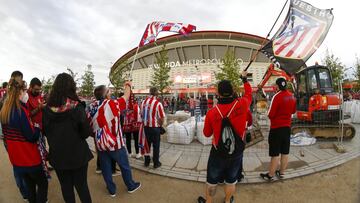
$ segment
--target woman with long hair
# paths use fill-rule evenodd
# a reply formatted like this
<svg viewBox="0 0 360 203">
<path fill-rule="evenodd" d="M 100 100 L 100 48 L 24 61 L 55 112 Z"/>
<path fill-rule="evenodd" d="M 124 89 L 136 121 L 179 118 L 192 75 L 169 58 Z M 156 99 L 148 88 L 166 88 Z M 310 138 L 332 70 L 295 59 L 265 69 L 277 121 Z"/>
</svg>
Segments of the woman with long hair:
<svg viewBox="0 0 360 203">
<path fill-rule="evenodd" d="M 10 161 L 13 166 L 14 172 L 24 178 L 28 192 L 28 199 L 30 203 L 45 203 L 47 199 L 48 181 L 42 163 L 42 159 L 38 144 L 40 133 L 39 127 L 34 127 L 29 118 L 29 114 L 26 108 L 25 104 L 27 101 L 26 93 L 24 90 L 25 86 L 23 81 L 13 78 L 9 81 L 9 88 L 2 108 L 0 114 L 0 119 L 4 135 L 4 140 Z"/>
<path fill-rule="evenodd" d="M 57 76 L 55 80 L 49 96 L 47 105 L 44 109 L 43 116 L 43 130 L 48 141 L 49 147 L 49 161 L 55 170 L 60 183 L 63 197 L 66 203 L 75 203 L 74 186 L 82 203 L 91 203 L 91 197 L 88 187 L 87 178 L 88 163 L 93 157 L 86 140 L 91 134 L 90 126 L 85 113 L 85 103 L 80 101 L 76 93 L 76 84 L 71 76 L 66 73 L 62 73 Z"/>
</svg>

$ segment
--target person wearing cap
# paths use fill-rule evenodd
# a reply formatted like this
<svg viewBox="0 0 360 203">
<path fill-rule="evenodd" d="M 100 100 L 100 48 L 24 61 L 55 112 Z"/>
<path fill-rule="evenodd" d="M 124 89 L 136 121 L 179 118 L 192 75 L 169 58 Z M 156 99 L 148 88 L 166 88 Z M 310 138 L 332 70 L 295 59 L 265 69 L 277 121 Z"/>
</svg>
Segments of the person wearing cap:
<svg viewBox="0 0 360 203">
<path fill-rule="evenodd" d="M 268 181 L 272 181 L 275 175 L 279 178 L 283 178 L 288 162 L 288 156 L 290 147 L 291 121 L 292 114 L 296 113 L 296 100 L 292 93 L 287 90 L 287 81 L 283 78 L 279 78 L 275 81 L 278 88 L 277 93 L 273 97 L 269 108 L 268 115 L 271 123 L 269 135 L 268 139 L 269 147 L 269 156 L 271 157 L 271 161 L 269 167 L 269 173 L 261 173 L 260 177 Z M 279 165 L 280 160 L 280 169 L 278 169 Z"/>
<path fill-rule="evenodd" d="M 233 196 L 238 178 L 238 174 L 241 166 L 243 150 L 235 150 L 231 156 L 226 156 L 217 150 L 222 129 L 222 115 L 228 115 L 228 117 L 236 135 L 240 137 L 241 141 L 244 142 L 248 113 L 252 98 L 251 94 L 252 90 L 250 85 L 246 78 L 247 74 L 244 70 L 242 74 L 242 78 L 244 85 L 245 93 L 243 97 L 237 99 L 234 95 L 234 91 L 231 82 L 227 80 L 223 80 L 218 83 L 218 104 L 207 112 L 204 125 L 203 134 L 207 137 L 213 136 L 212 143 L 212 147 L 210 153 L 207 167 L 206 194 L 205 198 L 200 196 L 197 201 L 200 203 L 212 203 L 216 192 L 216 186 L 220 183 L 225 183 L 224 191 L 225 191 L 225 203 L 234 202 L 234 198 Z"/>
</svg>

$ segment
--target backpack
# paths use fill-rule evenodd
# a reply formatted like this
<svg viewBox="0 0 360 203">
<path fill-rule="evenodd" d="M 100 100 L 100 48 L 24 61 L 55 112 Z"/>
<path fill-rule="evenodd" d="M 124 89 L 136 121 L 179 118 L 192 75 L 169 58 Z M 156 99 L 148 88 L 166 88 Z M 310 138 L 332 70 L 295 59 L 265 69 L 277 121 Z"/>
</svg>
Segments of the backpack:
<svg viewBox="0 0 360 203">
<path fill-rule="evenodd" d="M 216 104 L 216 109 L 217 109 L 222 119 L 221 133 L 219 139 L 217 150 L 218 154 L 227 157 L 238 154 L 238 153 L 243 151 L 245 146 L 244 142 L 242 140 L 236 133 L 230 121 L 229 117 L 231 114 L 238 101 L 237 100 L 225 118 Z"/>
</svg>

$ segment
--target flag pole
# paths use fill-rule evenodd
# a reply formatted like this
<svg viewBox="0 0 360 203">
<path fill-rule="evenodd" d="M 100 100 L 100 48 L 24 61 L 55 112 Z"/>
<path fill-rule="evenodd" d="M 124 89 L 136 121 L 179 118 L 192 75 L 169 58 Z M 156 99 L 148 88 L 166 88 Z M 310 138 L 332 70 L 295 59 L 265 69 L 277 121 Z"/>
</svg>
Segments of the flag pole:
<svg viewBox="0 0 360 203">
<path fill-rule="evenodd" d="M 289 0 L 286 0 L 286 1 L 281 10 L 275 21 L 267 35 L 266 38 L 264 38 L 259 49 L 258 48 L 255 54 L 250 61 L 247 66 L 244 70 L 245 71 L 247 71 L 250 66 L 256 58 L 260 51 L 260 50 L 264 45 L 266 41 L 270 35 L 273 29 L 282 13 L 288 1 Z"/>
<path fill-rule="evenodd" d="M 135 53 L 131 68 L 129 76 L 129 80 L 132 81 L 132 75 L 135 61 L 139 50 L 140 45 L 139 44 L 136 50 L 136 53 Z"/>
</svg>

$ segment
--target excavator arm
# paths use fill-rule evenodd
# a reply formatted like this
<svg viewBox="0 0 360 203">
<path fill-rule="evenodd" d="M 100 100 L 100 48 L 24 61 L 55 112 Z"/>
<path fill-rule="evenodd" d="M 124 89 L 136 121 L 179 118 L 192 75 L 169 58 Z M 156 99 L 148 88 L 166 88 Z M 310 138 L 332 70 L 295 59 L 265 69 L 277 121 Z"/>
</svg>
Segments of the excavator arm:
<svg viewBox="0 0 360 203">
<path fill-rule="evenodd" d="M 261 82 L 259 83 L 258 88 L 261 89 L 263 88 L 270 78 L 272 76 L 277 76 L 284 77 L 286 80 L 290 81 L 292 80 L 292 76 L 289 76 L 285 71 L 281 70 L 275 70 L 274 64 L 271 63 L 268 68 L 263 77 Z"/>
</svg>

